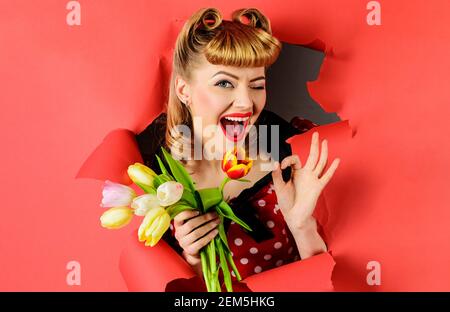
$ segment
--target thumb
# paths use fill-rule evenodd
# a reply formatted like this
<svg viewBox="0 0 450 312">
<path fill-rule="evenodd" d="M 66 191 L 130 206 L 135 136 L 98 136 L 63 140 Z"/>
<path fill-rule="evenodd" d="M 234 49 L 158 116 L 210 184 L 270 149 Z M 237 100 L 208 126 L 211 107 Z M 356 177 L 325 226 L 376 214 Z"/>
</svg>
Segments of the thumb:
<svg viewBox="0 0 450 312">
<path fill-rule="evenodd" d="M 272 177 L 275 189 L 277 189 L 281 188 L 284 184 L 285 183 L 282 176 L 282 172 L 280 168 L 280 165 L 278 161 L 277 160 L 274 164 L 274 169 L 272 172 Z"/>
</svg>

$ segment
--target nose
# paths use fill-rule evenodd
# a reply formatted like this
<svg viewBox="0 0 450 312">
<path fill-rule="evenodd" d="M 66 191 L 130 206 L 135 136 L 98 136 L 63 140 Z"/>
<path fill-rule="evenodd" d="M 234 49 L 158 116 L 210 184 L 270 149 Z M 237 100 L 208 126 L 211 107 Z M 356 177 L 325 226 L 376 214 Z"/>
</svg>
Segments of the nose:
<svg viewBox="0 0 450 312">
<path fill-rule="evenodd" d="M 244 111 L 248 111 L 251 110 L 254 104 L 251 95 L 247 89 L 248 88 L 239 88 L 241 89 L 237 91 L 236 96 L 234 103 L 234 107 L 238 108 Z"/>
</svg>

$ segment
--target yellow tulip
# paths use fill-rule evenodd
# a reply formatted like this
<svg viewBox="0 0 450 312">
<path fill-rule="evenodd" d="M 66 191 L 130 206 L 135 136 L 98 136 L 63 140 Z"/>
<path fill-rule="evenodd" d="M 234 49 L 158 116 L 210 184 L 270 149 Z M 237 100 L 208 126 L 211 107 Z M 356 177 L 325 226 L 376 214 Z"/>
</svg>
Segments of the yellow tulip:
<svg viewBox="0 0 450 312">
<path fill-rule="evenodd" d="M 100 218 L 101 226 L 108 229 L 117 229 L 121 228 L 125 226 L 132 220 L 133 216 L 133 210 L 127 207 L 116 207 L 108 209 L 104 212 Z"/>
<path fill-rule="evenodd" d="M 150 168 L 140 163 L 136 163 L 134 164 L 129 166 L 127 171 L 130 178 L 134 183 L 143 189 L 147 192 L 150 192 L 149 189 L 153 189 L 154 191 L 154 187 L 153 185 L 154 177 L 158 175 Z"/>
<path fill-rule="evenodd" d="M 149 210 L 139 228 L 138 232 L 139 242 L 145 242 L 145 246 L 155 246 L 170 226 L 170 216 L 163 207 L 158 207 Z"/>
</svg>

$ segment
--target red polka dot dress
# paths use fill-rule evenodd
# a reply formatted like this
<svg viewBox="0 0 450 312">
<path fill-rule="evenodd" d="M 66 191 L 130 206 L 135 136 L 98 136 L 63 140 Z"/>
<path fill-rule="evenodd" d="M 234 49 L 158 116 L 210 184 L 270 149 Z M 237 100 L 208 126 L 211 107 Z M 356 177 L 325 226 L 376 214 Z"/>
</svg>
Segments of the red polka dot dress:
<svg viewBox="0 0 450 312">
<path fill-rule="evenodd" d="M 257 217 L 274 235 L 274 237 L 258 243 L 250 236 L 246 232 L 242 227 L 231 221 L 227 234 L 228 243 L 232 253 L 234 261 L 243 280 L 247 277 L 300 259 L 299 253 L 294 239 L 289 229 L 277 204 L 277 199 L 273 184 L 274 183 L 270 182 L 264 186 L 250 198 L 248 202 L 257 210 Z M 232 280 L 237 279 L 232 271 Z M 233 208 L 233 199 L 229 203 Z"/>
</svg>

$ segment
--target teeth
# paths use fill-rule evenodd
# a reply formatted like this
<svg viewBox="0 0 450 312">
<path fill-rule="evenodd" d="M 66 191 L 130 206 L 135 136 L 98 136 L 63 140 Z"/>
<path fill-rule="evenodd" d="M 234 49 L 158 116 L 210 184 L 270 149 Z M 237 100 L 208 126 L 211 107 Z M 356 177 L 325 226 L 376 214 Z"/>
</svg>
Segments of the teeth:
<svg viewBox="0 0 450 312">
<path fill-rule="evenodd" d="M 250 118 L 248 117 L 223 117 L 226 119 L 230 121 L 237 121 L 244 122 L 248 120 Z"/>
</svg>

